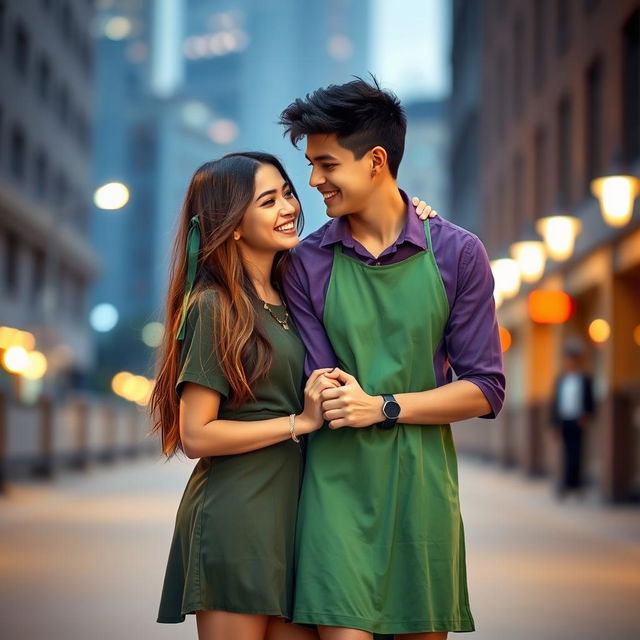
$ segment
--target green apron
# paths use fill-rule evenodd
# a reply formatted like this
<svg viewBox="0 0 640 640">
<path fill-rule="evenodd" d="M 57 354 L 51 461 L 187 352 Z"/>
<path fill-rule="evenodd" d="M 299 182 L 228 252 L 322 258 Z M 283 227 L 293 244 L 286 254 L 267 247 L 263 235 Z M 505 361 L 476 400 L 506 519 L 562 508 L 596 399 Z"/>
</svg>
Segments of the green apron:
<svg viewBox="0 0 640 640">
<path fill-rule="evenodd" d="M 296 622 L 363 629 L 380 634 L 475 630 L 468 602 L 463 525 L 459 507 L 456 455 L 450 425 L 397 425 L 394 429 L 362 428 L 322 429 L 311 436 L 298 518 L 296 581 L 294 618 Z M 324 325 L 342 369 L 355 376 L 368 394 L 416 392 L 435 388 L 434 353 L 443 336 L 449 312 L 447 296 L 431 247 L 428 221 L 424 226 L 429 248 L 401 262 L 383 266 L 368 266 L 343 254 L 339 242 L 335 246 L 333 266 L 325 304 Z"/>
</svg>

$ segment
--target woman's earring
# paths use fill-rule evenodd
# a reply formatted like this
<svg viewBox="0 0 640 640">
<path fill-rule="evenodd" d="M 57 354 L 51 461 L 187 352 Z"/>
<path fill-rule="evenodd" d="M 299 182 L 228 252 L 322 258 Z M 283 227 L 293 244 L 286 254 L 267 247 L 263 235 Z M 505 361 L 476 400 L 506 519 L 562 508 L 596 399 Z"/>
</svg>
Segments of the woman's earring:
<svg viewBox="0 0 640 640">
<path fill-rule="evenodd" d="M 240 234 L 236 232 L 234 232 L 233 237 L 233 239 L 237 241 L 238 240 L 240 239 Z"/>
</svg>

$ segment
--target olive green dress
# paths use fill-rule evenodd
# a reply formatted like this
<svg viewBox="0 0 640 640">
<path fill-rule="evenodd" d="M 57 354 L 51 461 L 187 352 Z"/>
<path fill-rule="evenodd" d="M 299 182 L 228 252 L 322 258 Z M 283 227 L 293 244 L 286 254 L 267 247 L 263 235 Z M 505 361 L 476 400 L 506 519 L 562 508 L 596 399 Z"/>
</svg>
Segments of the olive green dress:
<svg viewBox="0 0 640 640">
<path fill-rule="evenodd" d="M 211 610 L 292 617 L 294 535 L 303 461 L 299 445 L 288 439 L 275 445 L 243 454 L 205 458 L 199 460 L 187 484 L 177 513 L 157 621 L 165 623 L 183 622 L 186 615 L 201 610 Z M 259 318 L 273 347 L 273 362 L 269 375 L 254 386 L 255 399 L 233 409 L 228 406 L 229 385 L 215 356 L 214 343 L 213 306 L 216 302 L 216 292 L 206 290 L 188 312 L 186 333 L 181 356 L 181 371 L 176 385 L 179 393 L 184 382 L 196 383 L 218 391 L 222 396 L 219 418 L 246 421 L 262 420 L 301 412 L 303 405 L 303 370 L 304 348 L 290 320 L 287 332 L 257 303 Z M 285 308 L 272 305 L 272 311 L 280 318 L 284 318 Z"/>
</svg>

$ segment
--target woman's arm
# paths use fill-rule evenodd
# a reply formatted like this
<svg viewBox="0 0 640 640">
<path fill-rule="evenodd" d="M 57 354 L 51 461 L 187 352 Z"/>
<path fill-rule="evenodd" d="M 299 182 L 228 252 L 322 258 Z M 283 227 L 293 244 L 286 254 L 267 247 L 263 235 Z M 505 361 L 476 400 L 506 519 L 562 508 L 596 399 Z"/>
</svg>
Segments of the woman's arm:
<svg viewBox="0 0 640 640">
<path fill-rule="evenodd" d="M 221 393 L 195 383 L 185 383 L 182 391 L 180 405 L 180 432 L 183 450 L 189 458 L 240 454 L 270 446 L 290 438 L 289 416 L 255 421 L 218 420 Z M 324 370 L 314 371 L 305 388 L 305 407 L 303 412 L 295 417 L 295 435 L 307 434 L 317 429 L 322 425 L 321 403 L 321 393 L 324 389 L 332 387 L 339 383 L 323 377 Z"/>
</svg>

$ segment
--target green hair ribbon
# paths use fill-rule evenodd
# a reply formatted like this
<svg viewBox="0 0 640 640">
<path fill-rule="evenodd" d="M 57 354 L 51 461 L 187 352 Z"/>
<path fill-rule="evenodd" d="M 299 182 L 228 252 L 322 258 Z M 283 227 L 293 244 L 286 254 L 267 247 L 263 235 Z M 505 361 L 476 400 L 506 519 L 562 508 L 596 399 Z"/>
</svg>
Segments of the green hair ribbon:
<svg viewBox="0 0 640 640">
<path fill-rule="evenodd" d="M 200 228 L 198 218 L 199 217 L 195 216 L 191 218 L 186 244 L 187 252 L 187 273 L 185 289 L 181 312 L 180 321 L 176 337 L 179 342 L 185 338 L 187 310 L 188 311 L 189 300 L 195 279 L 200 248 Z"/>
</svg>

